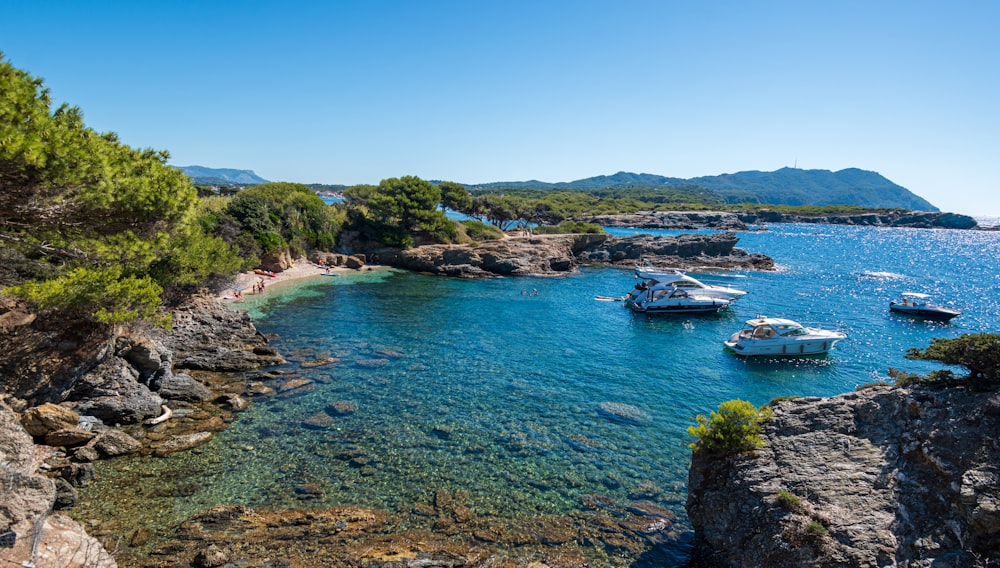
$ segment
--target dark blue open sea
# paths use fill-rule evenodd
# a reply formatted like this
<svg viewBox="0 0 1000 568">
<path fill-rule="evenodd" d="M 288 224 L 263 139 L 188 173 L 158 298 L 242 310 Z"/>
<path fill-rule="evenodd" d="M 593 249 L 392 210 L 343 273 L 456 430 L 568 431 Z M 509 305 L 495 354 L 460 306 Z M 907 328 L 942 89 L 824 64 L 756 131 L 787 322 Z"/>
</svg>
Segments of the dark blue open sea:
<svg viewBox="0 0 1000 568">
<path fill-rule="evenodd" d="M 691 540 L 684 509 L 691 440 L 686 431 L 694 415 L 714 410 L 720 402 L 739 398 L 759 405 L 781 396 L 839 394 L 868 383 L 886 381 L 889 367 L 924 372 L 938 366 L 904 359 L 906 348 L 927 346 L 932 338 L 1000 330 L 1000 232 L 892 229 L 817 225 L 772 225 L 769 230 L 741 233 L 739 248 L 772 256 L 779 266 L 776 272 L 729 272 L 693 275 L 747 290 L 749 294 L 719 315 L 696 317 L 634 315 L 618 302 L 597 301 L 594 296 L 621 296 L 635 285 L 631 270 L 593 267 L 567 277 L 463 280 L 387 270 L 303 281 L 250 307 L 259 328 L 288 359 L 287 373 L 319 380 L 313 392 L 293 398 L 261 399 L 201 449 L 160 459 L 156 467 L 186 472 L 198 485 L 154 514 L 164 521 L 178 520 L 217 503 L 240 503 L 263 509 L 352 504 L 407 513 L 417 504 L 430 502 L 438 489 L 467 491 L 469 507 L 479 514 L 513 518 L 577 511 L 585 495 L 598 494 L 626 503 L 638 493 L 677 513 L 675 558 L 682 563 Z M 722 341 L 758 313 L 842 329 L 849 334 L 827 357 L 794 360 L 745 361 L 723 350 Z M 889 314 L 888 302 L 901 291 L 925 292 L 965 313 L 948 324 L 930 323 Z M 354 403 L 357 411 L 335 418 L 333 426 L 314 431 L 301 423 L 336 402 Z M 629 405 L 635 420 L 622 421 L 602 411 L 601 403 Z M 306 483 L 322 489 L 319 499 L 303 503 L 294 490 Z M 301 365 L 327 356 L 339 362 L 316 368 Z M 336 457 L 346 451 L 365 457 L 361 463 Z"/>
</svg>

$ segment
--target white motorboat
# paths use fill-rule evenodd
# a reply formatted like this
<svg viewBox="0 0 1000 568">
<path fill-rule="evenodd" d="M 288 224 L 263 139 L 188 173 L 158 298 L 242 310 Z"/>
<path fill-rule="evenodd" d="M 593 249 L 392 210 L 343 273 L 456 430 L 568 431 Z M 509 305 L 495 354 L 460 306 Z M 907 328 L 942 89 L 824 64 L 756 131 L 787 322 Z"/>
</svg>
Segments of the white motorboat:
<svg viewBox="0 0 1000 568">
<path fill-rule="evenodd" d="M 639 280 L 629 296 L 638 300 L 649 292 L 660 290 L 669 290 L 674 288 L 686 291 L 692 296 L 722 299 L 733 301 L 745 295 L 746 291 L 723 286 L 706 284 L 678 270 L 663 271 L 648 267 L 636 267 L 634 276 Z"/>
<path fill-rule="evenodd" d="M 725 346 L 737 354 L 743 356 L 787 356 L 810 355 L 827 353 L 837 341 L 845 338 L 846 334 L 842 332 L 804 326 L 792 320 L 759 316 L 755 319 L 747 320 L 744 328 L 734 334 L 724 342 Z"/>
<path fill-rule="evenodd" d="M 961 311 L 931 303 L 929 294 L 910 292 L 903 292 L 900 299 L 896 301 L 891 301 L 889 307 L 891 312 L 899 313 L 931 320 L 946 322 L 961 314 Z"/>
<path fill-rule="evenodd" d="M 653 288 L 648 288 L 637 295 L 631 293 L 625 297 L 625 305 L 636 312 L 651 314 L 656 313 L 708 313 L 717 312 L 728 306 L 734 301 L 730 299 L 704 296 L 693 293 L 681 288 L 660 286 Z"/>
</svg>

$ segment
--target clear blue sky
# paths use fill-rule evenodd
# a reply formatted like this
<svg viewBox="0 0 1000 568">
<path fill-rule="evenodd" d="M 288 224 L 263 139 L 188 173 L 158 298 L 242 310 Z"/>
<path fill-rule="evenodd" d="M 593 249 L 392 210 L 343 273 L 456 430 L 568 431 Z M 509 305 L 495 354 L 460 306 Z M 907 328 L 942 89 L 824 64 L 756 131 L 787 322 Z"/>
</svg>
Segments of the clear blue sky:
<svg viewBox="0 0 1000 568">
<path fill-rule="evenodd" d="M 353 184 L 406 175 L 468 183 L 529 180 L 566 181 L 623 171 L 685 177 L 792 167 L 834 170 L 855 167 L 878 172 L 949 212 L 1000 215 L 1000 32 L 1000 1 L 670 1 L 478 1 L 102 1 L 0 0 L 0 48 L 12 64 L 44 79 L 55 100 L 80 107 L 90 128 L 118 133 L 125 144 L 170 151 L 172 164 L 251 169 L 268 180 Z"/>
</svg>

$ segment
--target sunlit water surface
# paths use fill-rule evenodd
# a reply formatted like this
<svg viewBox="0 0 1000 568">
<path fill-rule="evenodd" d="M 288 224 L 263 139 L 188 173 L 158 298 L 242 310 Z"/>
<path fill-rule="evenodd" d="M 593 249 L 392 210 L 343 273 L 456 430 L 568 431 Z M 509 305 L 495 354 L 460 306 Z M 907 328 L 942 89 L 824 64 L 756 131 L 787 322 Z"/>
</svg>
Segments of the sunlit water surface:
<svg viewBox="0 0 1000 568">
<path fill-rule="evenodd" d="M 776 272 L 730 272 L 694 275 L 747 290 L 749 294 L 718 316 L 684 317 L 634 315 L 617 302 L 595 300 L 595 296 L 621 296 L 635 284 L 630 270 L 589 267 L 567 277 L 463 280 L 392 271 L 365 272 L 353 276 L 314 279 L 249 306 L 259 328 L 290 361 L 283 371 L 319 381 L 313 392 L 293 398 L 260 399 L 233 424 L 200 449 L 127 467 L 125 475 L 152 468 L 186 486 L 156 517 L 167 524 L 216 504 L 239 503 L 263 509 L 352 504 L 404 512 L 431 500 L 438 489 L 467 491 L 469 506 L 478 513 L 511 518 L 579 511 L 583 495 L 598 494 L 626 503 L 639 492 L 676 512 L 681 534 L 673 553 L 682 562 L 690 539 L 684 510 L 692 417 L 737 397 L 759 405 L 779 396 L 832 395 L 887 378 L 890 366 L 918 372 L 937 367 L 903 358 L 908 347 L 925 347 L 932 338 L 996 330 L 1000 315 L 1000 233 L 843 227 L 820 225 L 776 225 L 765 231 L 740 233 L 740 248 L 773 256 L 779 266 Z M 721 342 L 757 314 L 823 324 L 849 333 L 828 357 L 786 360 L 743 360 L 725 351 Z M 887 304 L 901 291 L 924 291 L 965 312 L 948 325 L 890 315 Z M 325 429 L 307 429 L 302 422 L 338 401 L 357 407 Z M 602 410 L 602 403 L 627 404 L 633 419 L 623 420 Z M 305 483 L 322 489 L 318 499 L 304 503 L 294 491 Z M 110 480 L 122 475 L 120 461 L 100 465 Z M 313 369 L 301 365 L 327 356 L 339 362 Z M 363 456 L 361 461 L 343 459 L 344 451 Z"/>
</svg>

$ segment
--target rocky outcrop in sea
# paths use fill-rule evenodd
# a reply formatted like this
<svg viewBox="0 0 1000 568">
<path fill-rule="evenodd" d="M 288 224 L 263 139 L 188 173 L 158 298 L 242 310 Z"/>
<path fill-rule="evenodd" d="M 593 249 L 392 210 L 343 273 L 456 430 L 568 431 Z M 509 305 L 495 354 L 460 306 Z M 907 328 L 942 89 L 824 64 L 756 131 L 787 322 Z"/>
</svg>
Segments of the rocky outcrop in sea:
<svg viewBox="0 0 1000 568">
<path fill-rule="evenodd" d="M 785 213 L 767 210 L 743 210 L 739 211 L 642 211 L 630 214 L 591 216 L 575 219 L 582 222 L 594 223 L 609 227 L 629 227 L 649 229 L 686 230 L 705 228 L 731 231 L 748 230 L 749 226 L 773 223 L 803 223 L 919 228 L 975 229 L 979 228 L 975 219 L 970 216 L 952 213 L 913 211 L 879 211 L 845 214 L 812 215 Z"/>
<path fill-rule="evenodd" d="M 773 403 L 774 417 L 764 425 L 764 447 L 751 453 L 725 457 L 696 451 L 690 471 L 687 508 L 695 533 L 693 565 L 706 567 L 759 566 L 994 566 L 1000 561 L 1000 391 L 980 392 L 963 387 L 938 389 L 874 386 L 830 398 L 804 397 Z"/>
<path fill-rule="evenodd" d="M 885 212 L 874 212 L 850 214 L 811 215 L 788 214 L 762 210 L 739 212 L 739 217 L 742 222 L 749 224 L 784 223 L 806 223 L 919 228 L 968 229 L 977 229 L 978 225 L 974 218 L 966 215 L 942 212 L 901 211 Z"/>
<path fill-rule="evenodd" d="M 599 264 L 631 267 L 639 263 L 682 269 L 705 268 L 773 269 L 773 260 L 764 255 L 747 253 L 737 248 L 738 238 L 733 232 L 712 234 L 690 234 L 675 236 L 656 236 L 645 234 L 627 237 L 616 237 L 605 234 L 569 234 L 516 237 L 470 244 L 427 245 L 405 250 L 383 251 L 381 256 L 387 264 L 414 271 L 461 277 L 513 276 L 520 275 L 556 275 L 570 273 L 579 266 Z"/>
</svg>

